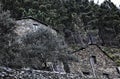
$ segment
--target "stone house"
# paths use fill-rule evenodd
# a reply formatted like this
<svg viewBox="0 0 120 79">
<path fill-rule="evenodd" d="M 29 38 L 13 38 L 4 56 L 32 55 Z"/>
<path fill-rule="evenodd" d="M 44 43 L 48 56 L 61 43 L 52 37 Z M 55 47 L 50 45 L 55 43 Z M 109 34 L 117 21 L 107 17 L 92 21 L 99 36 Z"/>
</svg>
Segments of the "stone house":
<svg viewBox="0 0 120 79">
<path fill-rule="evenodd" d="M 120 69 L 118 68 L 117 67 L 113 60 L 102 50 L 101 49 L 99 46 L 95 45 L 89 45 L 89 46 L 81 50 L 73 52 L 74 55 L 77 56 L 78 60 L 79 58 L 79 62 L 69 62 L 70 72 L 73 73 L 81 73 L 86 76 L 90 77 L 91 76 L 96 78 L 100 78 L 101 79 L 101 78 L 110 79 L 119 79 L 120 77 Z"/>
<path fill-rule="evenodd" d="M 31 33 L 29 34 L 36 33 L 37 30 L 44 29 L 49 30 L 50 33 L 55 35 L 56 36 L 57 36 L 57 32 L 48 25 L 45 23 L 39 20 L 35 19 L 31 17 L 25 17 L 27 18 L 23 18 L 16 21 L 16 29 L 14 30 L 15 36 L 16 34 L 15 38 L 15 42 L 20 45 L 24 44 L 23 43 L 23 36 L 24 38 L 27 34 Z M 58 60 L 55 61 L 57 62 L 52 62 L 52 58 L 50 59 L 47 61 L 46 60 L 47 69 L 45 69 L 45 70 L 61 73 L 65 73 L 64 65 L 63 62 L 62 62 Z M 32 65 L 36 64 L 35 65 L 35 68 L 43 69 L 44 68 L 44 64 L 39 61 L 41 60 L 36 59 L 35 60 L 33 56 L 31 59 L 31 61 L 27 62 L 22 61 L 25 63 L 28 63 Z M 30 42 L 28 39 L 26 45 L 30 44 L 31 43 L 31 39 Z M 39 39 L 35 41 L 33 42 L 35 42 L 39 40 Z M 34 69 L 34 66 L 33 67 Z"/>
</svg>

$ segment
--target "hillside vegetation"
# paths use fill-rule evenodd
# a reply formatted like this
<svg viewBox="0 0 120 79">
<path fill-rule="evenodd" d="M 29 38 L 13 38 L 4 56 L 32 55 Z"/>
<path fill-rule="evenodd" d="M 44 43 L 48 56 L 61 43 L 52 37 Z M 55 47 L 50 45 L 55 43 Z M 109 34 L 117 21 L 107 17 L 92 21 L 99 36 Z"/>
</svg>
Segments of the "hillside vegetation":
<svg viewBox="0 0 120 79">
<path fill-rule="evenodd" d="M 84 32 L 84 33 L 88 32 L 87 33 L 92 30 L 93 31 L 100 37 L 100 43 L 104 45 L 113 46 L 119 46 L 120 40 L 120 11 L 110 0 L 106 0 L 100 5 L 95 4 L 93 1 L 83 0 L 13 0 L 1 0 L 1 1 L 3 4 L 3 9 L 6 10 L 10 10 L 12 17 L 18 19 L 22 17 L 26 17 L 31 16 L 44 22 L 52 26 L 52 28 L 53 28 L 62 34 L 64 34 L 63 35 L 68 43 L 69 44 L 78 44 L 79 42 L 80 37 L 79 34 Z M 88 35 L 89 37 L 91 36 L 89 35 Z M 96 32 L 97 30 L 97 34 Z"/>
<path fill-rule="evenodd" d="M 9 56 L 10 57 L 8 47 L 9 49 L 9 40 L 13 40 L 14 39 L 12 35 L 12 38 L 10 35 L 15 27 L 13 27 L 14 23 L 12 18 L 16 19 L 15 20 L 25 17 L 32 17 L 42 21 L 50 26 L 65 38 L 65 41 L 72 50 L 75 50 L 85 46 L 89 44 L 97 44 L 102 45 L 108 47 L 117 47 L 119 50 L 120 44 L 120 9 L 117 8 L 110 0 L 106 0 L 100 5 L 95 4 L 93 1 L 83 0 L 1 0 L 2 6 L 3 9 L 0 8 L 0 30 L 1 46 L 2 50 L 0 50 L 1 51 L 7 52 L 7 55 L 6 53 L 2 53 L 4 57 L 2 57 L 0 58 L 8 57 L 10 60 Z M 117 59 L 118 63 L 120 63 L 118 60 Z M 8 51 L 6 51 L 6 47 L 7 49 Z M 57 40 L 57 39 L 58 38 L 54 39 Z M 6 59 L 5 63 L 7 61 Z M 11 14 L 11 18 L 10 16 Z"/>
</svg>

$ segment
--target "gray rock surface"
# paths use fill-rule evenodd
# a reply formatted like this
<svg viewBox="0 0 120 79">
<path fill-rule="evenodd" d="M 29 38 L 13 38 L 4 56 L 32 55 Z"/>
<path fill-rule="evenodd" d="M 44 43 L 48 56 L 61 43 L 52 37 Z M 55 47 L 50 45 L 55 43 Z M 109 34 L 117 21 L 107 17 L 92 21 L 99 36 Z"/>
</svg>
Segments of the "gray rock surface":
<svg viewBox="0 0 120 79">
<path fill-rule="evenodd" d="M 17 70 L 4 67 L 0 67 L 0 72 L 1 70 L 0 75 L 0 79 L 80 79 L 83 77 L 81 75 L 77 74 L 68 74 L 64 73 L 54 72 L 46 71 L 36 70 L 25 68 Z"/>
</svg>

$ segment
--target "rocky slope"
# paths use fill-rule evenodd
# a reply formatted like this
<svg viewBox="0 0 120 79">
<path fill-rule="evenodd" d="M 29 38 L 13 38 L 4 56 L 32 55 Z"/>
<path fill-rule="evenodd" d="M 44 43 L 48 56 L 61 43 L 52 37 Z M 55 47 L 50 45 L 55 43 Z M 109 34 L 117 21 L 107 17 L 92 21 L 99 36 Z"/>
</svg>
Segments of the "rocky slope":
<svg viewBox="0 0 120 79">
<path fill-rule="evenodd" d="M 6 67 L 1 67 L 0 65 L 0 79 L 108 79 L 108 78 L 102 75 L 101 76 L 100 74 L 98 78 L 94 78 L 92 75 L 88 76 L 85 76 L 79 73 L 78 74 L 70 73 L 64 73 L 54 72 L 46 71 L 36 70 L 28 68 L 17 69 L 17 70 Z M 120 79 L 116 76 L 112 76 L 114 77 L 111 79 Z"/>
</svg>

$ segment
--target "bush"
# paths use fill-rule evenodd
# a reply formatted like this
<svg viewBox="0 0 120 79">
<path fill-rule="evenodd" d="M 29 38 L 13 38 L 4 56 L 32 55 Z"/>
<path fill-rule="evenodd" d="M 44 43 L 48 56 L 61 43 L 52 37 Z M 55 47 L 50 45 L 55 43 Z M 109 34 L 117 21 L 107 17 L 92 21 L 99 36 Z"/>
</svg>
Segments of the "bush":
<svg viewBox="0 0 120 79">
<path fill-rule="evenodd" d="M 10 19 L 10 12 L 8 11 L 4 12 L 6 11 L 3 11 L 1 5 L 0 6 L 0 35 L 2 35 L 7 34 L 13 30 L 14 26 L 14 21 L 11 17 Z"/>
<path fill-rule="evenodd" d="M 66 52 L 68 52 L 68 48 L 65 42 L 63 37 L 60 35 L 56 33 L 57 32 L 48 27 L 43 26 L 39 26 L 41 27 L 36 30 L 38 31 L 32 31 L 28 33 L 28 32 L 22 36 L 15 36 L 15 40 L 13 37 L 13 34 L 12 36 L 12 40 L 13 42 L 11 46 L 8 46 L 7 51 L 4 52 L 7 52 L 0 55 L 3 56 L 1 55 L 5 56 L 2 58 L 1 64 L 5 66 L 8 66 L 12 68 L 17 68 L 28 67 L 36 69 L 47 69 L 47 62 L 56 62 L 56 60 L 60 60 L 61 58 L 62 57 L 63 57 L 61 61 L 68 60 L 72 59 L 72 57 L 70 57 L 70 55 Z M 21 42 L 16 42 L 19 40 L 21 40 Z"/>
<path fill-rule="evenodd" d="M 20 51 L 23 58 L 24 56 L 27 60 L 32 58 L 36 58 L 39 60 L 36 60 L 40 63 L 43 63 L 46 68 L 46 62 L 51 61 L 53 62 L 58 59 L 58 56 L 62 55 L 66 55 L 67 49 L 67 45 L 65 43 L 63 38 L 54 31 L 49 28 L 43 28 L 41 27 L 38 31 L 31 33 L 29 33 L 23 37 L 22 38 L 22 47 L 20 47 Z M 36 65 L 38 64 L 37 62 Z"/>
<path fill-rule="evenodd" d="M 11 34 L 14 28 L 15 28 L 14 25 L 14 21 L 11 17 L 10 19 L 10 12 L 8 11 L 3 11 L 1 5 L 0 6 L 0 63 L 1 65 L 7 63 L 6 60 L 7 58 L 9 61 L 10 56 L 8 52 L 9 50 L 9 46 L 11 45 L 12 37 L 11 39 Z"/>
</svg>

